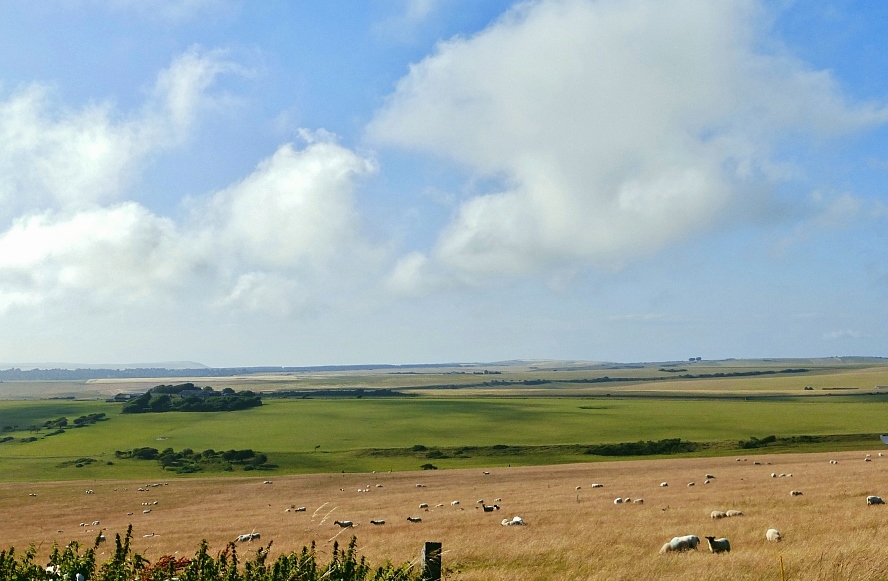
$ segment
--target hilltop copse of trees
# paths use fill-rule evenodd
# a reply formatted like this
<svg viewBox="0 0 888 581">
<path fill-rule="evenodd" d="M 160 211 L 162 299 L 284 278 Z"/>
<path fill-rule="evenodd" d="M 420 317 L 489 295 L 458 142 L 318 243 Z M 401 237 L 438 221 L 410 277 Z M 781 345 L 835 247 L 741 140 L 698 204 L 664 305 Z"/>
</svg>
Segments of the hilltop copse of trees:
<svg viewBox="0 0 888 581">
<path fill-rule="evenodd" d="M 123 406 L 122 413 L 158 413 L 174 411 L 191 412 L 211 412 L 244 410 L 262 405 L 261 398 L 253 392 L 249 390 L 238 392 L 228 387 L 218 392 L 208 385 L 200 389 L 191 382 L 175 385 L 158 385 L 142 395 L 132 399 Z"/>
</svg>

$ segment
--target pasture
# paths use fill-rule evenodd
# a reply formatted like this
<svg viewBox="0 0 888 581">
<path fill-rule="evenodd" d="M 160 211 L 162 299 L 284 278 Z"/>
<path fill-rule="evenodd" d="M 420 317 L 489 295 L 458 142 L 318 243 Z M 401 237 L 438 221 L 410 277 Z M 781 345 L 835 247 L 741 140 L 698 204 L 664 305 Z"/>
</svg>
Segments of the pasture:
<svg viewBox="0 0 888 581">
<path fill-rule="evenodd" d="M 888 395 L 868 398 L 801 398 L 787 400 L 591 398 L 445 398 L 273 400 L 258 408 L 235 412 L 138 414 L 119 414 L 120 404 L 63 400 L 0 402 L 0 425 L 19 426 L 0 447 L 0 480 L 46 480 L 166 477 L 156 462 L 115 459 L 115 451 L 144 447 L 203 450 L 253 449 L 265 453 L 278 468 L 269 474 L 416 470 L 427 462 L 441 468 L 554 464 L 600 460 L 604 458 L 583 453 L 588 445 L 674 438 L 709 444 L 697 454 L 736 454 L 737 442 L 748 437 L 859 434 L 858 438 L 806 445 L 794 444 L 789 448 L 803 451 L 866 447 L 885 427 Z M 54 435 L 22 429 L 45 420 L 103 412 L 109 419 Z M 77 467 L 79 458 L 91 458 L 95 462 Z M 419 444 L 427 449 L 413 451 Z M 35 436 L 37 441 L 20 441 Z"/>
<path fill-rule="evenodd" d="M 90 546 L 100 528 L 113 535 L 134 524 L 134 549 L 153 560 L 162 555 L 190 556 L 204 538 L 215 552 L 242 533 L 260 532 L 261 540 L 240 545 L 248 553 L 273 540 L 272 554 L 293 550 L 316 540 L 321 557 L 328 556 L 334 539 L 343 543 L 356 534 L 360 551 L 372 562 L 416 560 L 424 540 L 443 542 L 446 578 L 469 581 L 540 580 L 745 580 L 780 579 L 778 558 L 783 558 L 787 579 L 808 581 L 888 579 L 888 547 L 881 541 L 888 532 L 887 506 L 866 506 L 865 497 L 871 493 L 888 497 L 888 457 L 878 457 L 876 448 L 869 463 L 862 452 L 773 455 L 677 459 L 524 467 L 456 470 L 431 472 L 297 475 L 247 478 L 202 478 L 125 481 L 0 483 L 0 540 L 22 550 L 33 540 L 44 557 L 53 541 L 64 544 L 73 539 Z M 724 536 L 731 540 L 732 552 L 713 556 L 704 545 L 689 553 L 658 555 L 660 546 L 674 536 L 687 534 Z M 743 516 L 712 521 L 711 510 L 741 509 Z M 772 526 L 782 531 L 784 542 L 768 543 L 763 534 Z M 499 521 L 518 515 L 528 525 L 504 528 Z M 643 498 L 644 504 L 613 505 L 616 497 Z M 334 526 L 332 521 L 348 519 L 358 525 L 348 530 Z M 500 505 L 501 511 L 483 512 L 475 502 Z M 107 558 L 114 539 L 99 548 L 100 559 Z M 421 517 L 422 523 L 407 523 L 407 516 Z M 383 526 L 370 525 L 370 519 L 386 520 Z M 790 496 L 790 490 L 802 490 L 803 496 Z M 706 472 L 716 476 L 704 485 Z M 286 510 L 305 506 L 304 513 Z M 771 478 L 772 472 L 788 476 Z"/>
</svg>

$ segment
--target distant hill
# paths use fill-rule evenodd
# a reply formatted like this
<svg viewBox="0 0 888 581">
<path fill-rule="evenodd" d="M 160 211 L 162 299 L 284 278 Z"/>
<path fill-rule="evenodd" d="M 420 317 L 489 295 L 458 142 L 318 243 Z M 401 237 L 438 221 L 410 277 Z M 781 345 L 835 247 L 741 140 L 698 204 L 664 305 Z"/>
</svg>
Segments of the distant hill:
<svg viewBox="0 0 888 581">
<path fill-rule="evenodd" d="M 0 370 L 6 369 L 39 370 L 57 369 L 66 370 L 78 370 L 82 369 L 105 370 L 144 369 L 168 369 L 172 370 L 185 369 L 198 369 L 207 368 L 207 366 L 197 362 L 189 361 L 176 361 L 172 362 L 133 363 L 123 364 L 97 364 L 50 362 L 42 362 L 38 363 L 30 362 L 0 362 Z"/>
</svg>

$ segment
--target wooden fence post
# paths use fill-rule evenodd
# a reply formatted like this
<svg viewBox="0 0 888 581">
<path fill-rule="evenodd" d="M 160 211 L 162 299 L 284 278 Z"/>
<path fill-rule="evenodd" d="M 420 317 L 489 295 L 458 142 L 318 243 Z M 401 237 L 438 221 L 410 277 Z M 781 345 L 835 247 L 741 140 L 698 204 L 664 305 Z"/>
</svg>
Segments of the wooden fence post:
<svg viewBox="0 0 888 581">
<path fill-rule="evenodd" d="M 439 542 L 426 542 L 423 549 L 421 562 L 422 572 L 422 581 L 441 581 L 442 557 L 442 544 Z"/>
</svg>

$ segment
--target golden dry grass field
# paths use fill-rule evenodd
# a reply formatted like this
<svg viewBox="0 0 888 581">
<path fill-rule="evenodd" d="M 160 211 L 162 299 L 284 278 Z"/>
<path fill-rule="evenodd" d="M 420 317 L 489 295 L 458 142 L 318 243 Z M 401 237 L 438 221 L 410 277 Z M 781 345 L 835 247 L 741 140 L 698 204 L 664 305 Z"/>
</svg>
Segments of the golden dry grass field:
<svg viewBox="0 0 888 581">
<path fill-rule="evenodd" d="M 99 529 L 106 529 L 110 541 L 99 550 L 100 561 L 109 557 L 113 535 L 134 524 L 134 548 L 152 560 L 164 554 L 191 555 L 204 538 L 216 552 L 239 533 L 261 532 L 261 543 L 273 542 L 272 555 L 316 541 L 322 562 L 327 559 L 334 539 L 344 543 L 355 533 L 360 551 L 374 564 L 390 559 L 395 562 L 416 560 L 424 541 L 442 541 L 447 580 L 747 580 L 780 579 L 779 558 L 784 560 L 786 579 L 803 581 L 888 579 L 888 506 L 866 506 L 865 497 L 873 493 L 888 498 L 888 459 L 873 449 L 871 462 L 864 462 L 864 452 L 847 452 L 750 456 L 746 461 L 724 458 L 633 461 L 540 467 L 479 469 L 397 473 L 333 474 L 273 477 L 269 485 L 260 478 L 171 479 L 158 482 L 89 481 L 0 484 L 0 548 L 25 549 L 30 542 L 38 543 L 40 556 L 46 555 L 52 542 L 91 544 Z M 658 548 L 675 535 L 726 536 L 734 549 L 728 554 L 710 555 L 703 538 L 700 550 L 659 556 Z M 712 521 L 711 510 L 743 510 L 743 516 Z M 786 539 L 781 543 L 767 543 L 764 531 L 777 527 Z M 484 513 L 475 502 L 480 499 L 503 507 L 498 512 Z M 528 526 L 504 527 L 500 520 L 520 515 Z M 644 504 L 614 505 L 615 497 L 644 498 Z M 357 527 L 343 530 L 332 523 L 336 520 L 353 520 Z M 252 554 L 259 544 L 241 543 L 241 551 Z M 306 507 L 306 512 L 286 512 L 290 506 Z M 422 517 L 422 523 L 407 523 L 407 516 Z M 370 525 L 370 519 L 385 519 L 385 526 Z M 790 496 L 792 489 L 804 492 L 802 496 Z M 704 484 L 707 472 L 716 477 Z M 772 478 L 771 472 L 788 476 Z"/>
</svg>

